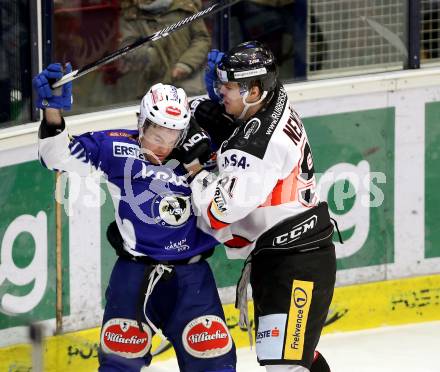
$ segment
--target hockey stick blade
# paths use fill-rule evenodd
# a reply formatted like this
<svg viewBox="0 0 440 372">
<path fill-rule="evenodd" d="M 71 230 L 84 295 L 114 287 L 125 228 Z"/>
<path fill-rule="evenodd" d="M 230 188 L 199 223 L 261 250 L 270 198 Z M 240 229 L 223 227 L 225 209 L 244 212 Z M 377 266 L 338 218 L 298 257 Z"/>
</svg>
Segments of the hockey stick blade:
<svg viewBox="0 0 440 372">
<path fill-rule="evenodd" d="M 98 69 L 100 67 L 116 60 L 127 54 L 136 50 L 148 42 L 157 40 L 166 37 L 170 34 L 186 26 L 194 21 L 199 20 L 216 13 L 237 3 L 242 0 L 222 0 L 194 14 L 164 28 L 165 29 L 160 30 L 149 36 L 139 38 L 131 44 L 115 51 L 87 65 L 64 76 L 52 85 L 52 88 L 56 88 Z"/>
</svg>

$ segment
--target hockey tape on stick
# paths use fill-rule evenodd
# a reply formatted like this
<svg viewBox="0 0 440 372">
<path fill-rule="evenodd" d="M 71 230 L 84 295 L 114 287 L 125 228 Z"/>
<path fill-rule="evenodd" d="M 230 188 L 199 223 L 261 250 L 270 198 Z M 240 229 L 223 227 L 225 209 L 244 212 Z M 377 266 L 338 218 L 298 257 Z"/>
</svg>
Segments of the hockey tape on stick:
<svg viewBox="0 0 440 372">
<path fill-rule="evenodd" d="M 149 36 L 139 38 L 131 44 L 113 52 L 87 65 L 64 76 L 58 81 L 53 84 L 51 88 L 56 88 L 76 79 L 93 71 L 104 65 L 116 60 L 128 53 L 132 52 L 148 42 L 157 40 L 166 37 L 170 34 L 197 20 L 202 19 L 208 16 L 216 13 L 239 2 L 240 0 L 222 0 L 194 14 L 164 28 L 165 29 L 160 30 Z"/>
</svg>

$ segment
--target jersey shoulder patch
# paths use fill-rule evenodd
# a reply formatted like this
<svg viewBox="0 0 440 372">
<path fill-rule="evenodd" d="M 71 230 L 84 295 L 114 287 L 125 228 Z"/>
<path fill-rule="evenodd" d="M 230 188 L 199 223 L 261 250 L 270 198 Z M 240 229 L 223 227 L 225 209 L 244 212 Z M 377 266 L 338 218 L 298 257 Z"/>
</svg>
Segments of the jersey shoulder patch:
<svg viewBox="0 0 440 372">
<path fill-rule="evenodd" d="M 96 131 L 88 132 L 78 135 L 73 136 L 74 140 L 75 139 L 89 138 L 98 143 L 107 142 L 119 141 L 132 142 L 137 142 L 138 131 L 134 130 L 116 129 L 112 130 Z"/>
<path fill-rule="evenodd" d="M 284 88 L 280 84 L 275 95 L 269 104 L 267 108 L 258 113 L 247 121 L 243 123 L 236 129 L 229 139 L 223 142 L 220 151 L 222 154 L 226 151 L 236 149 L 247 153 L 253 155 L 258 158 L 263 159 L 267 150 L 270 141 L 275 130 L 279 124 L 280 120 L 288 106 L 288 97 Z"/>
<path fill-rule="evenodd" d="M 116 129 L 118 130 L 113 130 L 103 131 L 102 133 L 107 136 L 109 137 L 116 138 L 126 138 L 129 140 L 133 141 L 137 141 L 138 132 L 134 130 L 126 130 Z"/>
</svg>

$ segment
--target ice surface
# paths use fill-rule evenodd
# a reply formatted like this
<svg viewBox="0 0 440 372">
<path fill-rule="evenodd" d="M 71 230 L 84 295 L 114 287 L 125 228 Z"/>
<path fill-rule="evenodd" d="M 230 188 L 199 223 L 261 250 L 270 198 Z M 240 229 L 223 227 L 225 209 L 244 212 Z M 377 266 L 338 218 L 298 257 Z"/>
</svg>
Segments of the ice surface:
<svg viewBox="0 0 440 372">
<path fill-rule="evenodd" d="M 440 362 L 438 357 L 440 349 L 440 321 L 436 322 L 422 323 L 401 326 L 380 328 L 346 333 L 328 334 L 321 338 L 318 349 L 325 356 L 334 372 L 440 372 Z M 237 351 L 238 359 L 237 372 L 265 372 L 265 368 L 259 366 L 256 360 L 255 351 L 248 348 L 242 348 Z M 142 371 L 149 372 L 178 372 L 176 359 L 163 362 L 154 363 Z"/>
</svg>

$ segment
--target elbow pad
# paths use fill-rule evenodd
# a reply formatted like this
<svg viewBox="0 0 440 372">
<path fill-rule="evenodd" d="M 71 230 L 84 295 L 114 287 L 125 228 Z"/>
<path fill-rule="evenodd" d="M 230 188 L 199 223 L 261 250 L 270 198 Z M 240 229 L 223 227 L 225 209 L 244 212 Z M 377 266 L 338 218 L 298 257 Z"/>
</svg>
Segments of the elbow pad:
<svg viewBox="0 0 440 372">
<path fill-rule="evenodd" d="M 39 133 L 38 135 L 40 139 L 42 139 L 55 136 L 64 131 L 65 127 L 65 121 L 63 117 L 61 125 L 49 125 L 46 120 L 45 117 L 41 122 L 39 129 Z"/>
</svg>

